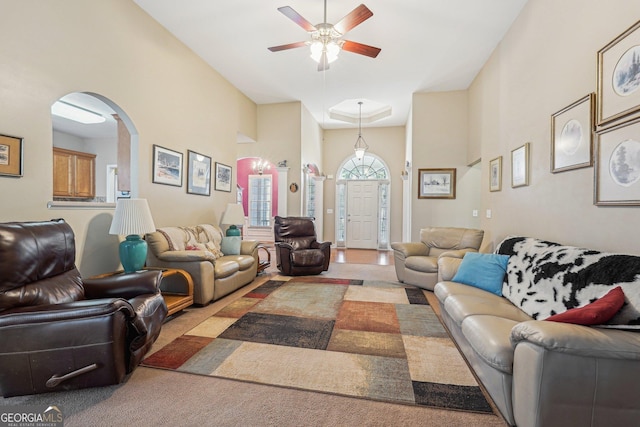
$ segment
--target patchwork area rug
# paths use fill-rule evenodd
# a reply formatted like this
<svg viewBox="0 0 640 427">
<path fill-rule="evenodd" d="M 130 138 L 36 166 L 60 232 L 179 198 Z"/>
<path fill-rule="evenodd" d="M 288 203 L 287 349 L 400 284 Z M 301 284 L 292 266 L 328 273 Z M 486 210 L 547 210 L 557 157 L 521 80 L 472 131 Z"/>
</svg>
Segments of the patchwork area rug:
<svg viewBox="0 0 640 427">
<path fill-rule="evenodd" d="M 270 280 L 231 304 L 144 360 L 144 366 L 252 382 L 390 402 L 459 410 L 492 413 L 491 409 L 469 369 L 433 311 L 421 290 L 382 282 L 334 279 L 311 276 L 295 278 L 288 281 Z"/>
</svg>

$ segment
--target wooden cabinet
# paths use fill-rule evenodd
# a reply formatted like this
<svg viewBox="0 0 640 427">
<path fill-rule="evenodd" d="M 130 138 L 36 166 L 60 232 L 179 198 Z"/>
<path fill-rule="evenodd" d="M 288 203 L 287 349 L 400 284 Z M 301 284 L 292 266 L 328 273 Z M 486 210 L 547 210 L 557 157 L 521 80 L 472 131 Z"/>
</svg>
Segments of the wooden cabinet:
<svg viewBox="0 0 640 427">
<path fill-rule="evenodd" d="M 95 154 L 80 152 L 53 147 L 53 197 L 76 198 L 95 198 Z"/>
</svg>

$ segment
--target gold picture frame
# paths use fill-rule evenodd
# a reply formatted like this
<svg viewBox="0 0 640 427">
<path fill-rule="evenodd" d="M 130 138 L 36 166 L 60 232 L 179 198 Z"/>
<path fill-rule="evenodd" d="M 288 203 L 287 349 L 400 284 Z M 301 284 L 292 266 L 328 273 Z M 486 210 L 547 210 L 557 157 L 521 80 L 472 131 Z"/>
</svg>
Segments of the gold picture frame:
<svg viewBox="0 0 640 427">
<path fill-rule="evenodd" d="M 0 135 L 0 176 L 15 177 L 23 177 L 23 140 L 22 138 L 5 135 Z"/>
<path fill-rule="evenodd" d="M 594 204 L 598 206 L 640 206 L 640 117 L 633 120 L 600 131 L 597 135 L 595 147 L 594 189 Z"/>
<path fill-rule="evenodd" d="M 491 160 L 489 164 L 489 191 L 494 192 L 501 191 L 502 187 L 502 155 Z"/>
<path fill-rule="evenodd" d="M 551 172 L 555 173 L 593 166 L 593 141 L 594 121 L 593 106 L 595 102 L 595 96 L 591 93 L 581 98 L 555 113 L 551 117 Z"/>
<path fill-rule="evenodd" d="M 530 147 L 530 143 L 528 142 L 511 151 L 511 187 L 515 188 L 529 185 L 529 167 Z"/>
<path fill-rule="evenodd" d="M 419 169 L 418 199 L 456 199 L 456 168 L 435 168 L 433 169 Z"/>
<path fill-rule="evenodd" d="M 597 123 L 599 127 L 609 126 L 622 119 L 630 119 L 640 111 L 640 64 L 638 59 L 640 55 L 640 20 L 600 50 L 597 55 Z"/>
</svg>

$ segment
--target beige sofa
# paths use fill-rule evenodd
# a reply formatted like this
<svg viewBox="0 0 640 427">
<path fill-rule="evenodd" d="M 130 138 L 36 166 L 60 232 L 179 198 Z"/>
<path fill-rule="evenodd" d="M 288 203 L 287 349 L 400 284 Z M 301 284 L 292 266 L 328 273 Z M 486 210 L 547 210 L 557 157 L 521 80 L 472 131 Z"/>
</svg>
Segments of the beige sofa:
<svg viewBox="0 0 640 427">
<path fill-rule="evenodd" d="M 226 295 L 253 281 L 256 277 L 259 260 L 257 247 L 258 241 L 241 240 L 240 253 L 236 255 L 230 255 L 222 253 L 221 248 L 223 233 L 219 227 L 209 224 L 202 224 L 197 226 L 181 227 L 167 227 L 161 228 L 154 232 L 146 234 L 145 238 L 149 246 L 147 258 L 147 266 L 182 269 L 190 274 L 194 283 L 194 304 L 205 305 Z"/>
<path fill-rule="evenodd" d="M 610 254 L 566 246 L 530 238 L 513 237 L 505 239 L 495 252 L 510 256 L 500 296 L 475 287 L 451 281 L 461 263 L 460 259 L 442 257 L 439 261 L 443 281 L 434 287 L 444 323 L 507 422 L 520 427 L 537 426 L 622 426 L 637 425 L 640 419 L 640 312 L 640 257 Z M 580 307 L 599 298 L 616 286 L 622 286 L 626 303 L 607 324 L 587 326 L 543 320 L 554 314 L 565 313 L 570 308 Z"/>
<path fill-rule="evenodd" d="M 481 245 L 484 233 L 482 230 L 448 227 L 428 227 L 420 230 L 420 242 L 395 242 L 390 245 L 394 251 L 394 263 L 397 277 L 400 282 L 432 290 L 438 281 L 438 258 L 444 256 L 462 258 L 466 252 L 477 252 Z"/>
</svg>

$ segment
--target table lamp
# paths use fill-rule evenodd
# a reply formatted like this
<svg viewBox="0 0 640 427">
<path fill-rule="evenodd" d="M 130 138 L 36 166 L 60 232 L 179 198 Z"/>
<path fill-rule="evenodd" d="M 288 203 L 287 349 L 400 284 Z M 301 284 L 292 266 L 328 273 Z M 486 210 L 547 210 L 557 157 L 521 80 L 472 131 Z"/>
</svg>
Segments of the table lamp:
<svg viewBox="0 0 640 427">
<path fill-rule="evenodd" d="M 156 230 L 150 210 L 146 199 L 118 199 L 114 216 L 110 227 L 109 234 L 116 235 L 125 235 L 126 239 L 119 244 L 119 252 L 120 260 L 124 269 L 125 273 L 131 273 L 142 269 L 145 263 L 147 254 L 147 242 L 141 238 L 143 234 L 153 232 Z"/>
<path fill-rule="evenodd" d="M 226 232 L 226 236 L 241 236 L 241 230 L 236 226 L 238 225 L 242 226 L 245 220 L 244 211 L 242 205 L 234 203 L 229 203 L 222 217 L 221 224 L 226 225 L 230 225 Z"/>
</svg>

